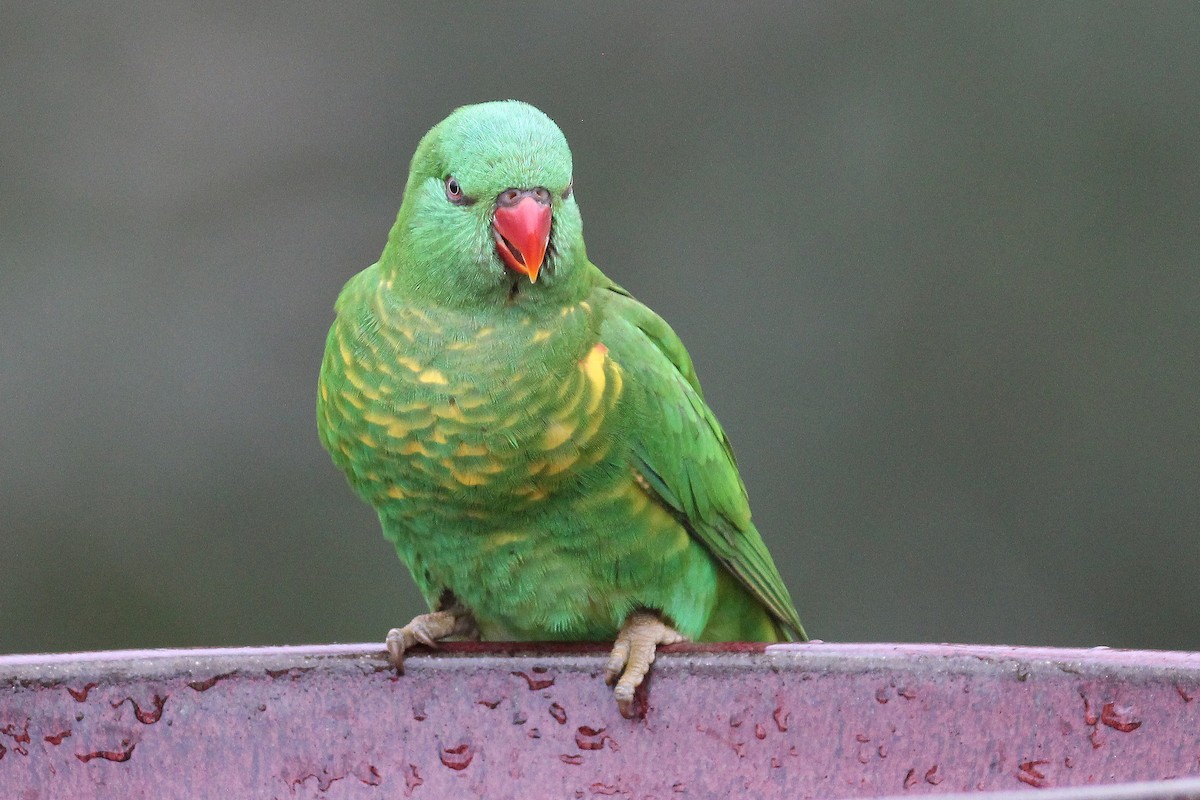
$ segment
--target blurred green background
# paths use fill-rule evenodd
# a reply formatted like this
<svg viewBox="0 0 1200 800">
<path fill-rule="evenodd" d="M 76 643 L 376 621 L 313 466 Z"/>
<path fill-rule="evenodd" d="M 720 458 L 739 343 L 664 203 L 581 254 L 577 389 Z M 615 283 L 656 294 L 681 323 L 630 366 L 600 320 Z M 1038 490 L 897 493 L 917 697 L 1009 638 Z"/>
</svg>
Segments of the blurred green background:
<svg viewBox="0 0 1200 800">
<path fill-rule="evenodd" d="M 8 5 L 0 35 L 0 651 L 375 640 L 422 608 L 410 578 L 316 440 L 315 379 L 338 288 L 377 257 L 398 206 L 410 156 L 421 134 L 458 104 L 510 96 L 535 103 L 560 123 L 575 151 L 575 187 L 593 260 L 671 322 L 690 348 L 712 405 L 731 434 L 759 523 L 812 634 L 830 640 L 932 640 L 1200 649 L 1200 423 L 1200 49 L 1200 5 L 1182 4 L 911 3 L 614 5 L 145 3 Z"/>
</svg>

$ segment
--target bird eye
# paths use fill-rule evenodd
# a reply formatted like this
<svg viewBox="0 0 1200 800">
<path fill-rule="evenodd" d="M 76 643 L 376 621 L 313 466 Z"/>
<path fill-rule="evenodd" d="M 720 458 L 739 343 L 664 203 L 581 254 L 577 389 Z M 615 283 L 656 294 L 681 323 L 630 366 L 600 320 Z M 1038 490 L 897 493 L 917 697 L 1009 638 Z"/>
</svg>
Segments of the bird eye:
<svg viewBox="0 0 1200 800">
<path fill-rule="evenodd" d="M 445 190 L 447 198 L 452 202 L 457 203 L 462 203 L 464 199 L 462 188 L 457 179 L 452 176 L 448 176 L 445 181 Z"/>
<path fill-rule="evenodd" d="M 571 196 L 573 189 L 573 181 L 571 181 L 563 191 L 561 196 L 563 200 L 567 199 Z"/>
</svg>

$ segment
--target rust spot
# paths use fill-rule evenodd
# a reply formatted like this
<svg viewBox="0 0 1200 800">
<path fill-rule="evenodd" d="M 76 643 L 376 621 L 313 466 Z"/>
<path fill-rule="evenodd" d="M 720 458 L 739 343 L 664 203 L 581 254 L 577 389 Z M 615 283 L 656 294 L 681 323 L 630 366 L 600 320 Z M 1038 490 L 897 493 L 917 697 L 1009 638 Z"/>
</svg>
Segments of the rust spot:
<svg viewBox="0 0 1200 800">
<path fill-rule="evenodd" d="M 583 763 L 583 759 L 582 755 L 576 754 L 571 755 L 563 754 L 558 757 L 564 763 L 574 765 L 579 765 Z"/>
<path fill-rule="evenodd" d="M 936 786 L 943 781 L 943 776 L 939 773 L 939 769 L 938 765 L 935 765 L 925 772 L 924 779 L 928 784 Z"/>
<path fill-rule="evenodd" d="M 916 770 L 913 768 L 909 768 L 906 773 L 903 782 L 903 788 L 906 790 L 911 788 L 917 784 L 919 780 L 916 775 Z"/>
<path fill-rule="evenodd" d="M 482 700 L 477 701 L 477 704 L 482 705 L 490 709 L 495 709 L 502 701 L 502 697 L 494 700 Z"/>
<path fill-rule="evenodd" d="M 567 715 L 565 710 L 559 703 L 554 703 L 549 706 L 548 711 L 551 716 L 561 725 L 566 723 L 567 719 Z"/>
<path fill-rule="evenodd" d="M 1194 695 L 1190 693 L 1180 684 L 1175 684 L 1175 688 L 1180 697 L 1185 703 L 1189 703 L 1193 701 Z"/>
</svg>

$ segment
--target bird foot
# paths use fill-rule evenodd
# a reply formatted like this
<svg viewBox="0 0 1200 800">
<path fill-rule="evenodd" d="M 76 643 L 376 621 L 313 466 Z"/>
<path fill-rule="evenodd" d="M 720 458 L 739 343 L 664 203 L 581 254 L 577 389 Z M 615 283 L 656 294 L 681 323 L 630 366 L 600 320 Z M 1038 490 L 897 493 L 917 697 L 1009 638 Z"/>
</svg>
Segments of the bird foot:
<svg viewBox="0 0 1200 800">
<path fill-rule="evenodd" d="M 612 685 L 615 681 L 614 695 L 621 713 L 626 718 L 635 718 L 634 701 L 635 691 L 642 683 L 651 665 L 655 659 L 657 646 L 677 643 L 686 640 L 683 636 L 668 625 L 653 611 L 637 611 L 630 614 L 619 632 L 606 667 L 606 682 Z"/>
<path fill-rule="evenodd" d="M 475 620 L 469 611 L 460 607 L 419 615 L 402 628 L 391 629 L 387 634 L 386 643 L 389 661 L 401 675 L 404 671 L 404 654 L 417 643 L 436 649 L 440 640 L 455 637 L 478 639 L 479 634 Z"/>
</svg>

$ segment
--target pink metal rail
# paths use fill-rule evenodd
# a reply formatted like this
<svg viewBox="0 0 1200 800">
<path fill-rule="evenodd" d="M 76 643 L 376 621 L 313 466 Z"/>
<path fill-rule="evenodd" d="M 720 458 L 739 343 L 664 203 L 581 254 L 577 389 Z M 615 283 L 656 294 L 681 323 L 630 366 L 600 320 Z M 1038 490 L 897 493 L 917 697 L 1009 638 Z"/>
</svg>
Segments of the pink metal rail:
<svg viewBox="0 0 1200 800">
<path fill-rule="evenodd" d="M 863 797 L 989 792 L 996 797 L 1039 791 L 1048 798 L 1200 797 L 1200 653 L 957 646 L 813 643 L 804 645 L 668 647 L 655 665 L 640 720 L 622 719 L 601 679 L 604 649 L 591 645 L 452 644 L 435 654 L 413 653 L 404 677 L 393 674 L 375 645 L 89 653 L 0 657 L 0 798 L 371 798 L 552 797 L 556 798 Z"/>
</svg>

